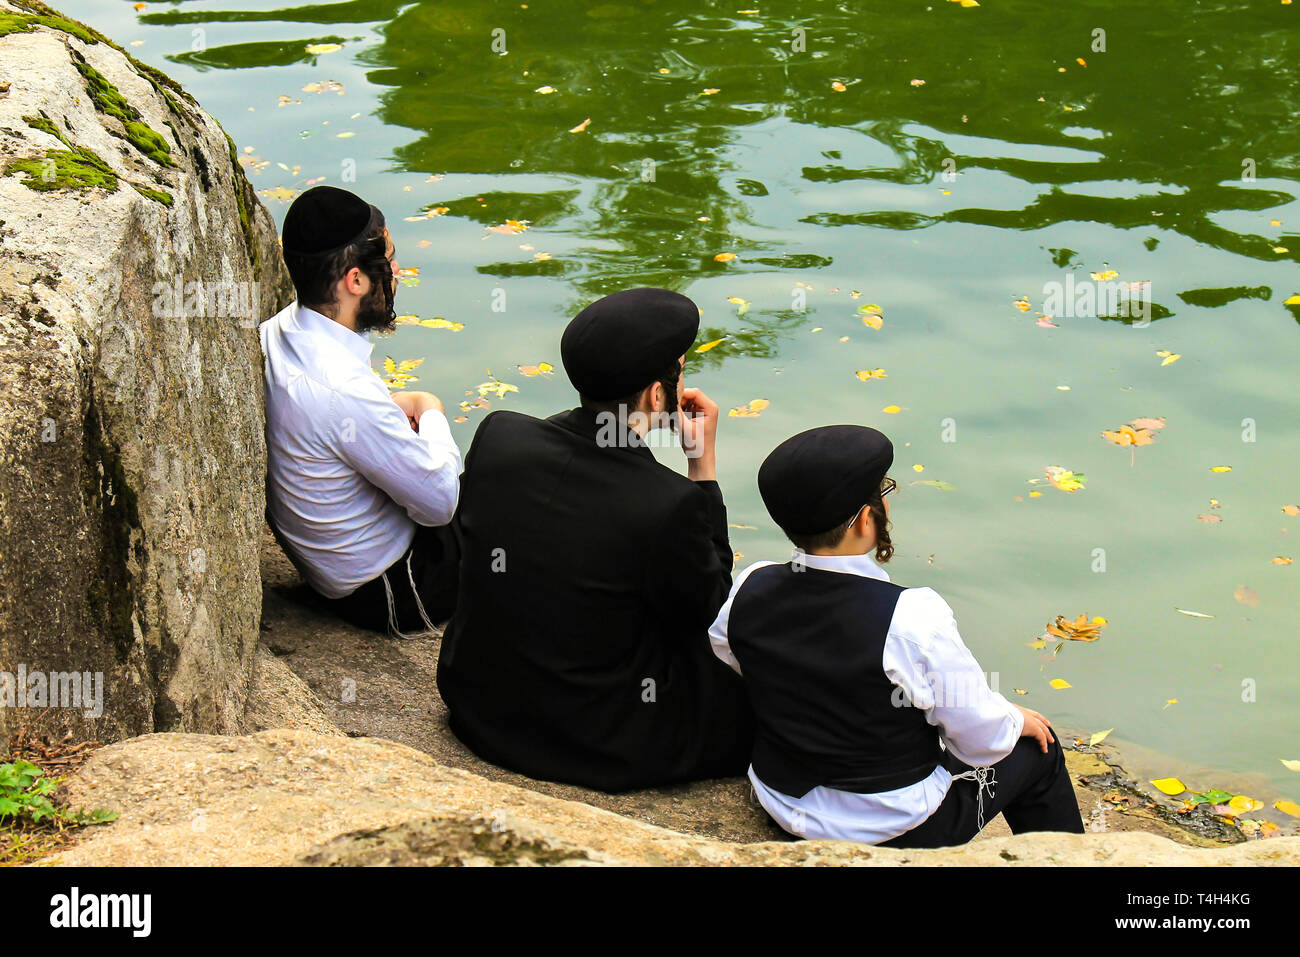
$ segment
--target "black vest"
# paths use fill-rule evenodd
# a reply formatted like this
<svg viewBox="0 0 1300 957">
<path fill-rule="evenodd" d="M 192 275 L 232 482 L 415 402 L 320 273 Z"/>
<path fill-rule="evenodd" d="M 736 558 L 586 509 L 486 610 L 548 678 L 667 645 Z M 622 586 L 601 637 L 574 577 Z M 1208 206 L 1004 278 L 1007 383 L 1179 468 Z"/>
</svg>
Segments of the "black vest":
<svg viewBox="0 0 1300 957">
<path fill-rule="evenodd" d="M 728 639 L 750 695 L 757 727 L 752 763 L 757 777 L 768 787 L 797 798 L 819 785 L 857 793 L 885 792 L 921 781 L 934 770 L 941 756 L 938 730 L 926 721 L 924 710 L 913 707 L 885 674 L 883 663 L 884 644 L 902 585 L 850 574 L 785 564 L 763 567 L 751 573 L 734 599 L 728 622 Z"/>
</svg>

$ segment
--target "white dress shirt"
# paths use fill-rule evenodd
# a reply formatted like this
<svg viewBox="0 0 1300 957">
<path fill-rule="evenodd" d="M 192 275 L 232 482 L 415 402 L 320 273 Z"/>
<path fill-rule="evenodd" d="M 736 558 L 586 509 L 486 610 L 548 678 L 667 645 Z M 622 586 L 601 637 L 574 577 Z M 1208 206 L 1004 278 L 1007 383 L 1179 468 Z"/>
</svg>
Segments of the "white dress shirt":
<svg viewBox="0 0 1300 957">
<path fill-rule="evenodd" d="M 387 570 L 411 545 L 417 524 L 428 526 L 448 524 L 457 505 L 462 459 L 444 414 L 433 409 L 423 413 L 416 432 L 369 361 L 374 343 L 328 317 L 294 302 L 259 327 L 264 364 L 268 466 L 268 503 L 272 519 L 309 584 L 326 597 L 343 597 Z"/>
<path fill-rule="evenodd" d="M 943 745 L 959 759 L 975 768 L 991 766 L 1011 752 L 1022 732 L 1023 714 L 1000 694 L 991 690 L 981 669 L 959 635 L 951 608 L 932 588 L 922 587 L 900 591 L 885 642 L 882 663 L 887 676 L 938 731 Z M 941 763 L 925 780 L 881 793 L 851 793 L 819 785 L 798 799 L 765 786 L 750 766 L 749 777 L 762 806 L 786 831 L 801 837 L 844 839 L 874 844 L 894 838 L 926 820 L 939 807 L 950 787 L 952 775 Z M 868 554 L 847 556 L 816 556 L 796 549 L 794 560 L 812 568 L 890 581 L 888 575 Z M 774 562 L 758 562 L 745 569 L 737 578 L 709 633 L 715 655 L 738 672 L 742 671 L 729 645 L 727 630 L 732 603 L 751 572 Z"/>
</svg>

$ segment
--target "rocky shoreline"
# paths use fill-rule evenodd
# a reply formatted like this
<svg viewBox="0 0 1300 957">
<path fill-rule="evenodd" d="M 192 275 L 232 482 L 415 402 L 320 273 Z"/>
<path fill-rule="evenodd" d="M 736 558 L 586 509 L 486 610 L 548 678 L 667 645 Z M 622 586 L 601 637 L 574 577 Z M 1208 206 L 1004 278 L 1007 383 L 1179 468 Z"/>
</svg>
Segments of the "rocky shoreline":
<svg viewBox="0 0 1300 957">
<path fill-rule="evenodd" d="M 114 810 L 117 820 L 83 829 L 39 863 L 72 865 L 391 864 L 811 864 L 896 865 L 1300 864 L 1300 836 L 1226 844 L 1241 835 L 1216 820 L 1191 828 L 1093 753 L 1068 752 L 1089 834 L 1011 836 L 999 819 L 966 848 L 896 852 L 842 842 L 796 842 L 771 824 L 740 777 L 616 795 L 530 780 L 479 761 L 450 733 L 435 683 L 438 637 L 401 641 L 359 631 L 321 613 L 263 526 L 265 459 L 257 321 L 284 305 L 290 292 L 272 220 L 251 190 L 225 133 L 182 89 L 96 32 L 33 0 L 0 0 L 0 449 L 0 662 L 49 675 L 99 673 L 105 708 L 59 706 L 52 741 L 107 741 L 71 773 L 60 799 L 72 807 Z M 162 303 L 159 290 L 239 289 L 236 312 Z M 0 708 L 0 740 L 7 740 L 37 716 L 37 708 Z"/>
</svg>

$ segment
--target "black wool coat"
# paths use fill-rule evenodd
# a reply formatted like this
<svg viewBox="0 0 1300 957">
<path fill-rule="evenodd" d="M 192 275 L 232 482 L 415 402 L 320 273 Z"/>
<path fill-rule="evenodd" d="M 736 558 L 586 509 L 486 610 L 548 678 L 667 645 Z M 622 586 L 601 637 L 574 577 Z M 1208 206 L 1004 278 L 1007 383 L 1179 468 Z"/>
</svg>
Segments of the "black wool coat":
<svg viewBox="0 0 1300 957">
<path fill-rule="evenodd" d="M 465 462 L 456 520 L 462 540 L 460 596 L 441 648 L 437 679 L 455 734 L 484 759 L 532 777 L 615 791 L 745 772 L 752 740 L 752 719 L 739 677 L 713 656 L 706 632 L 730 590 L 732 556 L 722 495 L 716 482 L 695 482 L 660 464 L 635 434 L 618 425 L 603 428 L 594 411 L 578 408 L 543 420 L 507 411 L 493 412 L 481 422 Z"/>
</svg>

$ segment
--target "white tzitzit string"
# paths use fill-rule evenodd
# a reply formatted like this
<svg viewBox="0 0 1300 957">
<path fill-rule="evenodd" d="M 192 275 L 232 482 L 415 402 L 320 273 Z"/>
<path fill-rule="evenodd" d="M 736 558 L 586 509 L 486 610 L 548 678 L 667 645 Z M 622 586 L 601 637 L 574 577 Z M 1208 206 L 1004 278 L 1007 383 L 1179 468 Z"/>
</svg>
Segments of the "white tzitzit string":
<svg viewBox="0 0 1300 957">
<path fill-rule="evenodd" d="M 977 781 L 977 827 L 981 832 L 985 826 L 983 802 L 984 800 L 983 793 L 986 788 L 991 800 L 994 796 L 994 788 L 996 783 L 994 767 L 990 766 L 972 768 L 968 771 L 952 776 L 953 781 L 965 779 Z"/>
<path fill-rule="evenodd" d="M 411 564 L 412 553 L 407 555 L 406 566 L 408 578 L 418 611 L 425 626 L 426 631 L 415 634 L 408 634 L 401 632 L 397 626 L 395 605 L 392 588 L 385 571 L 381 577 L 384 583 L 387 603 L 389 628 L 392 634 L 400 639 L 407 640 L 438 632 L 438 628 L 429 618 L 423 604 L 414 580 Z"/>
<path fill-rule="evenodd" d="M 429 618 L 426 612 L 413 576 L 413 570 L 411 565 L 411 561 L 414 553 L 412 549 L 412 552 L 408 554 L 406 564 L 411 589 L 421 618 L 426 628 L 426 633 L 437 631 L 437 627 Z"/>
</svg>

